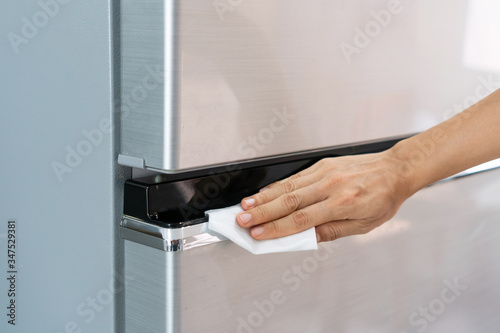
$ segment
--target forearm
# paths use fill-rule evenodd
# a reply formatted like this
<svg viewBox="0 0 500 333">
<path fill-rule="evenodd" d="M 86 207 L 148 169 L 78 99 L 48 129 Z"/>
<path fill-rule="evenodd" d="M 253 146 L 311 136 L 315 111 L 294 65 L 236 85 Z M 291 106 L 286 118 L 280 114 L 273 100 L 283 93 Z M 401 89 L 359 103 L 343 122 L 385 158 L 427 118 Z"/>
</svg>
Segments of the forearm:
<svg viewBox="0 0 500 333">
<path fill-rule="evenodd" d="M 287 179 L 270 185 L 266 190 L 243 199 L 241 204 L 245 211 L 236 217 L 238 224 L 242 227 L 251 229 L 251 235 L 256 239 L 271 239 L 290 235 L 315 226 L 319 241 L 329 241 L 342 237 L 368 232 L 392 218 L 404 201 L 423 187 L 478 164 L 500 157 L 500 91 L 497 91 L 479 103 L 451 119 L 407 140 L 402 141 L 389 150 L 381 153 L 342 157 L 325 159 Z"/>
<path fill-rule="evenodd" d="M 442 123 L 426 131 L 399 143 L 388 152 L 400 162 L 404 176 L 407 180 L 409 196 L 413 194 L 422 188 L 428 185 L 474 166 L 496 158 L 500 158 L 500 89 L 470 108 Z"/>
</svg>

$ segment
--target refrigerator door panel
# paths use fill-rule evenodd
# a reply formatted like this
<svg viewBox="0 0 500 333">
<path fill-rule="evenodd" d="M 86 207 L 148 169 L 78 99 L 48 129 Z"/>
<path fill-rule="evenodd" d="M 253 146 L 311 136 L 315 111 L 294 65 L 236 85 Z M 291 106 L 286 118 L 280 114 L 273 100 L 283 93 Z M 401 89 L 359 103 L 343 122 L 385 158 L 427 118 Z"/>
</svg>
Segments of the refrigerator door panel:
<svg viewBox="0 0 500 333">
<path fill-rule="evenodd" d="M 481 45 L 499 46 L 495 19 L 481 14 L 497 7 L 484 1 L 480 6 L 465 0 L 430 1 L 344 0 L 194 1 L 123 0 L 121 5 L 122 127 L 120 163 L 131 166 L 173 172 L 178 172 L 316 149 L 403 136 L 421 131 L 449 117 L 498 88 L 499 68 L 491 67 L 490 52 L 479 52 Z"/>
<path fill-rule="evenodd" d="M 130 241 L 125 242 L 125 268 L 127 276 L 133 277 L 127 286 L 125 304 L 127 333 L 145 332 L 245 332 L 353 332 L 448 332 L 467 333 L 475 331 L 497 333 L 500 328 L 500 319 L 497 314 L 500 307 L 500 265 L 497 260 L 500 249 L 500 203 L 497 194 L 500 190 L 500 169 L 435 185 L 420 192 L 408 201 L 394 219 L 371 233 L 322 244 L 319 251 L 255 256 L 227 241 L 180 252 L 165 252 Z"/>
</svg>

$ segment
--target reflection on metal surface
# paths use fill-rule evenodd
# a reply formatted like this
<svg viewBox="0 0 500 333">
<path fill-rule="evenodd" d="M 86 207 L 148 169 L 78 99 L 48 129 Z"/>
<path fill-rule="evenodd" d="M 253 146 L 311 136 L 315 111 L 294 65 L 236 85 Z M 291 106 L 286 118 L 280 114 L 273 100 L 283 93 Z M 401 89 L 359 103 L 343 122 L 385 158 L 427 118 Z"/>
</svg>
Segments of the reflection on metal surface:
<svg viewBox="0 0 500 333">
<path fill-rule="evenodd" d="M 174 252 L 183 251 L 219 242 L 225 240 L 223 236 L 210 234 L 207 228 L 207 223 L 203 223 L 181 228 L 165 228 L 129 217 L 124 217 L 121 222 L 120 233 L 122 238 L 128 240 L 167 252 Z"/>
<path fill-rule="evenodd" d="M 500 159 L 496 159 L 496 160 L 491 161 L 480 165 L 469 169 L 461 173 L 457 174 L 457 176 L 463 176 L 472 175 L 472 174 L 481 172 L 495 169 L 500 167 Z"/>
</svg>

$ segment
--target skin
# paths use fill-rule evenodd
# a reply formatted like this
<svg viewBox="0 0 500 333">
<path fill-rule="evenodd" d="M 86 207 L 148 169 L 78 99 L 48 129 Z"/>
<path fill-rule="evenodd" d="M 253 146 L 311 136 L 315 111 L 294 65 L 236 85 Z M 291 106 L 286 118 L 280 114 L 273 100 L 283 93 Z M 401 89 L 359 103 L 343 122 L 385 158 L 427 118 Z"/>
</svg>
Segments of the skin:
<svg viewBox="0 0 500 333">
<path fill-rule="evenodd" d="M 329 241 L 352 235 L 367 233 L 391 219 L 406 200 L 419 190 L 435 182 L 477 165 L 500 157 L 500 89 L 473 106 L 442 123 L 424 132 L 400 142 L 390 149 L 380 153 L 324 159 L 307 169 L 284 180 L 271 184 L 256 194 L 242 200 L 241 204 L 245 212 L 239 214 L 236 219 L 238 224 L 245 228 L 251 228 L 251 236 L 258 240 L 272 239 L 294 234 L 315 226 L 318 242 Z"/>
</svg>

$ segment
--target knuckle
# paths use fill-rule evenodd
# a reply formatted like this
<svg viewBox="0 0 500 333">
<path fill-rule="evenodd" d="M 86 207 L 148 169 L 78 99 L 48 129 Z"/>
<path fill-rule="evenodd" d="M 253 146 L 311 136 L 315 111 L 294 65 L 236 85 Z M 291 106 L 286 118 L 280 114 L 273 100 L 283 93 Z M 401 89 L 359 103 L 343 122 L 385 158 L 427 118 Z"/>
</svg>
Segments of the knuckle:
<svg viewBox="0 0 500 333">
<path fill-rule="evenodd" d="M 332 241 L 338 239 L 342 237 L 342 234 L 340 228 L 334 223 L 330 223 L 326 225 L 325 224 L 326 233 L 325 237 L 328 241 Z"/>
<path fill-rule="evenodd" d="M 310 225 L 310 220 L 309 216 L 306 212 L 302 211 L 296 211 L 292 216 L 292 218 L 293 222 L 298 229 L 307 229 Z"/>
<path fill-rule="evenodd" d="M 273 221 L 266 224 L 270 233 L 274 235 L 279 234 L 279 229 L 278 224 L 274 221 Z"/>
<path fill-rule="evenodd" d="M 362 194 L 362 189 L 359 187 L 354 187 L 354 188 L 347 190 L 344 194 L 341 199 L 341 204 L 345 206 L 351 206 L 355 205 L 357 201 Z"/>
<path fill-rule="evenodd" d="M 257 216 L 257 218 L 259 221 L 266 220 L 266 219 L 268 215 L 268 209 L 266 205 L 261 205 L 263 206 L 259 206 L 254 210 L 253 214 Z"/>
<path fill-rule="evenodd" d="M 255 198 L 258 204 L 260 204 L 265 203 L 269 201 L 268 191 L 263 191 L 265 192 L 261 192 L 256 195 Z"/>
<path fill-rule="evenodd" d="M 355 198 L 348 194 L 345 194 L 345 195 L 341 197 L 340 202 L 341 206 L 352 206 L 354 203 L 355 202 Z"/>
<path fill-rule="evenodd" d="M 364 187 L 360 185 L 356 186 L 351 190 L 351 195 L 357 198 L 363 195 L 365 191 Z"/>
<path fill-rule="evenodd" d="M 295 191 L 296 187 L 295 181 L 289 180 L 282 184 L 283 191 L 286 193 L 290 193 L 294 191 Z"/>
<path fill-rule="evenodd" d="M 287 210 L 288 211 L 294 211 L 298 209 L 300 201 L 299 200 L 296 194 L 290 193 L 285 195 L 284 194 L 282 201 L 283 201 L 283 205 Z"/>
<path fill-rule="evenodd" d="M 343 176 L 339 174 L 335 173 L 336 174 L 332 174 L 328 175 L 319 183 L 318 188 L 320 190 L 329 190 L 329 189 L 337 187 L 338 185 L 343 183 Z"/>
</svg>

